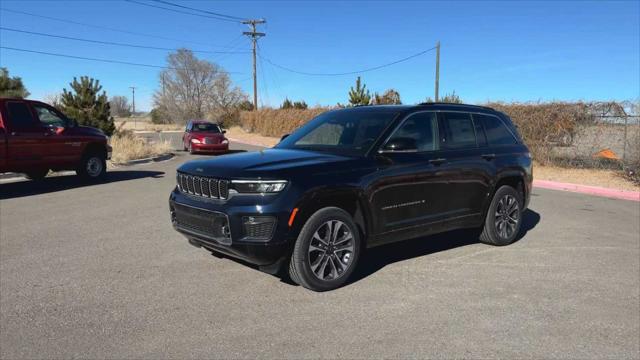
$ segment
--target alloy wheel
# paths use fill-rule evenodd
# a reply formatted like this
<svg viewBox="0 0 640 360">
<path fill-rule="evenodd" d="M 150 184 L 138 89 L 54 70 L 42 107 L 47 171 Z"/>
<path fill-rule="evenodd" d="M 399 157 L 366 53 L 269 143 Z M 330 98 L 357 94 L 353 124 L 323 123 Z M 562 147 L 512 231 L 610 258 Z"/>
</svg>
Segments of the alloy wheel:
<svg viewBox="0 0 640 360">
<path fill-rule="evenodd" d="M 496 232 L 501 238 L 506 239 L 511 238 L 517 229 L 520 220 L 519 205 L 518 201 L 513 195 L 504 195 L 499 201 L 496 208 L 495 219 L 495 226 Z"/>
<path fill-rule="evenodd" d="M 354 244 L 355 240 L 353 236 L 352 231 L 344 222 L 337 220 L 330 220 L 323 223 L 315 232 L 309 244 L 308 255 L 308 260 L 312 271 L 316 278 L 324 281 L 337 279 L 341 277 L 353 263 Z"/>
</svg>

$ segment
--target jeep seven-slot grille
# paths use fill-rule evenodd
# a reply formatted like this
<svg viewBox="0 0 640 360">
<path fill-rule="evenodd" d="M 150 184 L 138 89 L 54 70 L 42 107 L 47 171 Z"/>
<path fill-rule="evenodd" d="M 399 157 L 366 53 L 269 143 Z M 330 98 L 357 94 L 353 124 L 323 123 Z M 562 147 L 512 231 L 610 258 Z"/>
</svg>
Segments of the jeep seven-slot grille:
<svg viewBox="0 0 640 360">
<path fill-rule="evenodd" d="M 216 199 L 228 199 L 228 181 L 224 180 L 206 177 L 194 176 L 177 172 L 177 184 L 179 190 L 185 193 L 202 197 Z"/>
</svg>

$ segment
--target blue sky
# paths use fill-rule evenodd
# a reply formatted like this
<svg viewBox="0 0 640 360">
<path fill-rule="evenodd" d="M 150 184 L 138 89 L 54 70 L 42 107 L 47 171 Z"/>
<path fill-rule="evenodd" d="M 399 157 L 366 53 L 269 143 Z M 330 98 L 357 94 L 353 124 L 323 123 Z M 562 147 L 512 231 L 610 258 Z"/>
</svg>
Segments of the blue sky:
<svg viewBox="0 0 640 360">
<path fill-rule="evenodd" d="M 388 63 L 432 47 L 439 39 L 442 44 L 440 94 L 455 91 L 468 103 L 480 103 L 490 100 L 514 101 L 635 99 L 640 97 L 640 1 L 586 1 L 491 2 L 477 1 L 422 2 L 380 1 L 319 2 L 301 1 L 192 1 L 170 0 L 183 5 L 246 18 L 266 18 L 267 24 L 259 28 L 268 34 L 260 40 L 261 54 L 278 64 L 306 72 L 346 72 Z M 167 38 L 147 37 L 49 20 L 4 11 L 0 11 L 0 25 L 4 27 L 68 36 L 171 48 L 183 47 L 206 50 L 250 50 L 250 42 L 240 33 L 247 30 L 246 25 L 175 13 L 122 1 L 20 1 L 0 0 L 0 7 Z M 11 74 L 22 77 L 34 99 L 63 91 L 74 76 L 88 75 L 100 80 L 108 94 L 130 96 L 129 86 L 135 85 L 137 109 L 151 109 L 153 92 L 158 89 L 158 69 L 61 58 L 0 49 L 0 66 L 8 67 Z M 285 97 L 314 104 L 329 105 L 347 101 L 347 93 L 357 75 L 322 77 L 297 75 L 277 68 L 263 61 L 258 64 L 260 104 L 277 106 Z M 165 66 L 166 51 L 109 46 L 0 31 L 0 46 Z M 434 94 L 435 51 L 405 62 L 361 75 L 370 90 L 381 92 L 390 87 L 398 90 L 404 103 L 417 103 Z M 197 54 L 233 72 L 232 79 L 251 97 L 251 58 L 249 54 Z"/>
</svg>

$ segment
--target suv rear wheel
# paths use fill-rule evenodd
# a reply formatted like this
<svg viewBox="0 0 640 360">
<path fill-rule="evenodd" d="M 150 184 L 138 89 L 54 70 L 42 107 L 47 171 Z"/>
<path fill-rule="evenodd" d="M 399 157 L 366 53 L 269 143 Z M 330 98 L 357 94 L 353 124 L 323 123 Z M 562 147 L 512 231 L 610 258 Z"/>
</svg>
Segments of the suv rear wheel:
<svg viewBox="0 0 640 360">
<path fill-rule="evenodd" d="M 104 155 L 98 152 L 93 152 L 87 154 L 83 157 L 79 167 L 76 171 L 77 174 L 84 179 L 89 180 L 98 180 L 104 178 L 106 174 L 106 160 Z"/>
<path fill-rule="evenodd" d="M 333 207 L 320 209 L 307 220 L 300 233 L 295 244 L 290 263 L 289 274 L 292 280 L 306 288 L 316 291 L 323 291 L 335 289 L 343 285 L 354 270 L 360 254 L 360 240 L 357 228 L 350 215 L 341 209 Z"/>
<path fill-rule="evenodd" d="M 503 185 L 495 193 L 490 206 L 487 212 L 484 227 L 480 236 L 480 241 L 487 244 L 502 246 L 510 244 L 515 240 L 520 230 L 522 219 L 522 198 L 518 191 L 512 187 L 507 185 Z"/>
</svg>

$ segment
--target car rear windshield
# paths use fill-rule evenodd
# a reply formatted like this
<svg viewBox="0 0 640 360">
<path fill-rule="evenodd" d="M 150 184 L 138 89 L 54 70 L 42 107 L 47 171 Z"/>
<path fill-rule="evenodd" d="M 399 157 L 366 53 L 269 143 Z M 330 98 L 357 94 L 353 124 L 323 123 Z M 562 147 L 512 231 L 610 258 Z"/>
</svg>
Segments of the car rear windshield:
<svg viewBox="0 0 640 360">
<path fill-rule="evenodd" d="M 215 124 L 203 123 L 194 123 L 193 126 L 192 131 L 197 132 L 204 132 L 219 133 L 221 132 L 219 127 Z"/>
<path fill-rule="evenodd" d="M 364 155 L 371 147 L 395 117 L 399 111 L 382 111 L 378 110 L 366 111 L 362 110 L 356 111 L 343 111 L 339 110 L 324 113 L 313 119 L 279 143 L 275 148 L 292 149 L 302 149 L 352 155 Z"/>
</svg>

